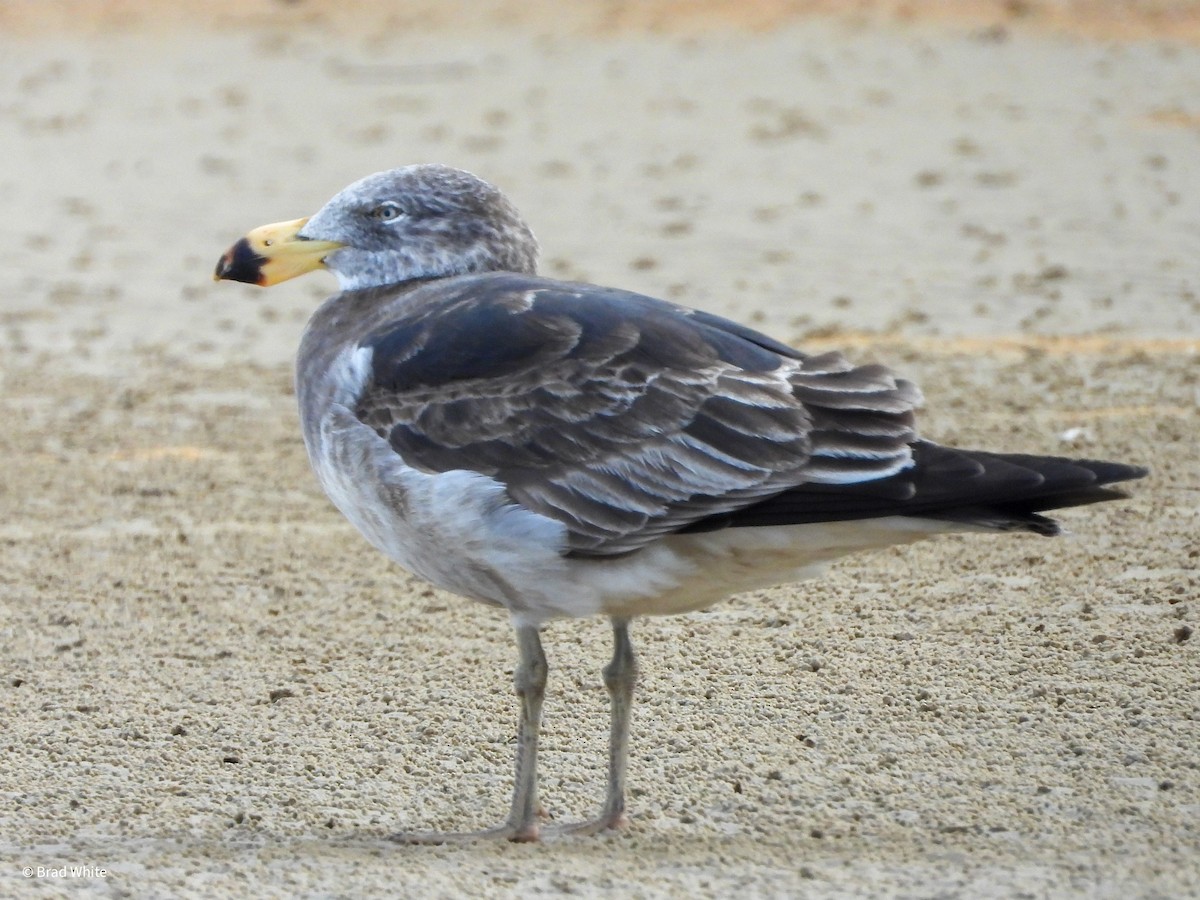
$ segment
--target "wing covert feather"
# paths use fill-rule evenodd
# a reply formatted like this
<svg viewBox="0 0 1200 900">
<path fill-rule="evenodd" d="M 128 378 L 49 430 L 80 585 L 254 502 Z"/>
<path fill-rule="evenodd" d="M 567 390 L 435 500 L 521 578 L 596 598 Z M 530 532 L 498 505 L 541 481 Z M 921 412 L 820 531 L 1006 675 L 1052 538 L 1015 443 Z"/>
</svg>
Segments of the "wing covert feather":
<svg viewBox="0 0 1200 900">
<path fill-rule="evenodd" d="M 910 464 L 918 390 L 880 366 L 854 366 L 837 353 L 807 356 L 736 323 L 632 293 L 515 274 L 493 274 L 440 281 L 414 293 L 400 317 L 362 342 L 373 351 L 371 377 L 357 400 L 356 415 L 385 438 L 409 465 L 432 473 L 466 468 L 501 480 L 514 502 L 567 524 L 571 552 L 586 555 L 624 554 L 707 516 L 731 512 L 803 483 L 844 483 L 886 477 Z"/>
</svg>

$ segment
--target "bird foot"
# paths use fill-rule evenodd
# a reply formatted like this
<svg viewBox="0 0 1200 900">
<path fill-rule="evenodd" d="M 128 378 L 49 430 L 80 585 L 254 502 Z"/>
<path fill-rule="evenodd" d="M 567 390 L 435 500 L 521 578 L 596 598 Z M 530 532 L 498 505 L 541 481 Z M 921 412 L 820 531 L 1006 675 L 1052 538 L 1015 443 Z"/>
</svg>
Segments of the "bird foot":
<svg viewBox="0 0 1200 900">
<path fill-rule="evenodd" d="M 507 823 L 492 828 L 469 832 L 401 832 L 387 836 L 387 840 L 397 843 L 413 845 L 461 845 L 492 840 L 505 840 L 518 843 L 538 842 L 541 837 L 541 829 L 537 823 L 520 826 Z"/>
<path fill-rule="evenodd" d="M 492 828 L 469 832 L 402 832 L 387 836 L 387 840 L 397 843 L 412 845 L 461 845 L 492 840 L 505 840 L 517 843 L 530 843 L 570 836 L 592 835 L 611 830 L 623 830 L 629 823 L 629 817 L 623 812 L 614 814 L 606 813 L 592 820 L 558 825 L 540 825 L 535 822 L 519 826 L 508 823 Z"/>
<path fill-rule="evenodd" d="M 565 836 L 594 835 L 606 831 L 617 831 L 624 830 L 630 823 L 629 817 L 623 812 L 616 813 L 605 813 L 594 819 L 581 822 L 545 827 L 545 837 Z"/>
</svg>

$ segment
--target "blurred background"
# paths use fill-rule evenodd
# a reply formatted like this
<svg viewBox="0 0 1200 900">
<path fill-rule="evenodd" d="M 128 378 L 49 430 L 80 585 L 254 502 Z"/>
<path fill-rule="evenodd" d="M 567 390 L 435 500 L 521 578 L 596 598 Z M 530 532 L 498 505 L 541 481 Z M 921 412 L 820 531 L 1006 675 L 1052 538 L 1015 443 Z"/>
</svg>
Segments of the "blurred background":
<svg viewBox="0 0 1200 900">
<path fill-rule="evenodd" d="M 333 279 L 319 277 L 268 297 L 207 281 L 218 254 L 250 226 L 311 213 L 342 186 L 370 172 L 414 162 L 437 161 L 469 169 L 510 192 L 541 238 L 545 274 L 615 284 L 745 319 L 789 341 L 834 331 L 931 335 L 1124 332 L 1163 336 L 1191 332 L 1200 316 L 1195 254 L 1200 242 L 1200 105 L 1197 3 L 1087 0 L 979 2 L 517 2 L 391 2 L 275 0 L 181 4 L 6 1 L 0 7 L 0 220 L 3 339 L 16 355 L 48 352 L 99 369 L 130 363 L 129 348 L 148 345 L 203 365 L 241 358 L 285 362 L 312 301 L 327 295 Z"/>
</svg>

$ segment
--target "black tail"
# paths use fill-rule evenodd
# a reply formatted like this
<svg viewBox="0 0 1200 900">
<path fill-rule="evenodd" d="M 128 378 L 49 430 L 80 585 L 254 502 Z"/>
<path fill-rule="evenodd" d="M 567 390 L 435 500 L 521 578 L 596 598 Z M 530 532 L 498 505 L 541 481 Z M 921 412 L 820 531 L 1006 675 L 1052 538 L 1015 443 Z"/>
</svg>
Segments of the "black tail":
<svg viewBox="0 0 1200 900">
<path fill-rule="evenodd" d="M 705 531 L 725 527 L 782 525 L 873 518 L 895 515 L 935 519 L 1011 531 L 1027 531 L 1045 535 L 1059 534 L 1059 525 L 1039 512 L 1123 498 L 1128 495 L 1107 485 L 1145 477 L 1147 468 L 1101 461 L 961 450 L 921 441 L 914 444 L 914 465 L 885 479 L 844 485 L 804 484 L 739 510 L 693 523 L 687 531 Z"/>
</svg>

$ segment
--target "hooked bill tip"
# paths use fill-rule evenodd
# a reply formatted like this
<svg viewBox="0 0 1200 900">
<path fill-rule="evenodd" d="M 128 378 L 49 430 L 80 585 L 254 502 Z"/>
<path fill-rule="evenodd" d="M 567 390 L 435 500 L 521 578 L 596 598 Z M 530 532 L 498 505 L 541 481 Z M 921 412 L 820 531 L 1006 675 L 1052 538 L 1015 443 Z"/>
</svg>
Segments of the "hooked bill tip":
<svg viewBox="0 0 1200 900">
<path fill-rule="evenodd" d="M 214 280 L 228 280 L 259 285 L 263 283 L 262 266 L 267 260 L 252 249 L 247 238 L 242 237 L 219 259 L 214 272 Z"/>
</svg>

